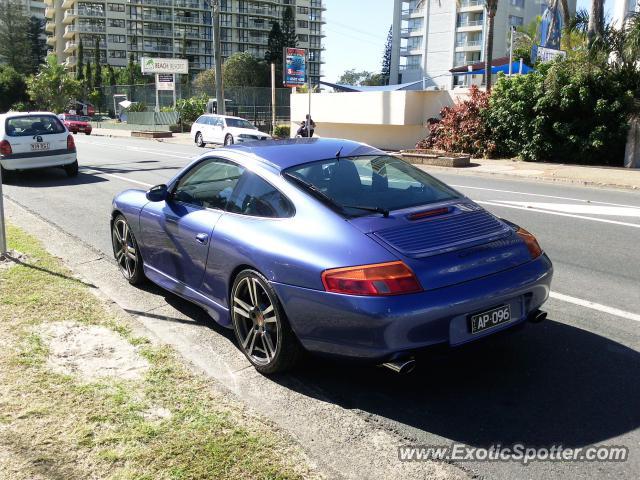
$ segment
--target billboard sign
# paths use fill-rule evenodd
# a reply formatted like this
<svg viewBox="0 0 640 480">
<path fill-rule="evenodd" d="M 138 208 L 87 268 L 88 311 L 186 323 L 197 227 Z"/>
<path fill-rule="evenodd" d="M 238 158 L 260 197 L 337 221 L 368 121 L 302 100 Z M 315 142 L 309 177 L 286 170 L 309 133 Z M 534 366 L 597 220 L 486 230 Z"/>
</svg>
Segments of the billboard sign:
<svg viewBox="0 0 640 480">
<path fill-rule="evenodd" d="M 566 51 L 549 48 L 535 45 L 533 54 L 534 53 L 533 57 L 539 62 L 545 63 L 553 60 L 559 57 L 563 58 L 567 55 Z"/>
<path fill-rule="evenodd" d="M 188 60 L 184 59 L 164 58 L 158 58 L 142 57 L 141 62 L 141 70 L 143 74 L 153 73 L 158 74 L 188 74 Z"/>
<path fill-rule="evenodd" d="M 164 91 L 173 91 L 175 88 L 174 74 L 156 74 L 156 86 L 157 90 Z"/>
<path fill-rule="evenodd" d="M 285 60 L 284 83 L 285 87 L 295 87 L 303 85 L 306 83 L 306 53 L 305 49 L 293 48 L 285 48 Z"/>
</svg>

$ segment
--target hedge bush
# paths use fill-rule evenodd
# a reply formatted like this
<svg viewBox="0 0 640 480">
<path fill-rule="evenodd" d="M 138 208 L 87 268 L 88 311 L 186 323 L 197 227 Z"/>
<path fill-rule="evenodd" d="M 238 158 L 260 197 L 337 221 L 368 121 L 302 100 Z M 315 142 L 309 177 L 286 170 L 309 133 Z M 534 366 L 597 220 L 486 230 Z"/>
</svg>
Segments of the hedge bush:
<svg viewBox="0 0 640 480">
<path fill-rule="evenodd" d="M 289 138 L 290 136 L 290 126 L 288 125 L 279 125 L 275 126 L 273 135 L 277 138 Z"/>
</svg>

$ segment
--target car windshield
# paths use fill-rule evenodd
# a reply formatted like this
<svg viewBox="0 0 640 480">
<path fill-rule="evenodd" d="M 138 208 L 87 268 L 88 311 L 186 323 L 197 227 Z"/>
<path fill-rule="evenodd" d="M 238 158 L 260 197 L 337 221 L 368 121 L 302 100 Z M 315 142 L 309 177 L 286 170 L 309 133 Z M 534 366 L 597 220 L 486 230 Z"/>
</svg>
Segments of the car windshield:
<svg viewBox="0 0 640 480">
<path fill-rule="evenodd" d="M 227 118 L 226 121 L 228 127 L 238 128 L 251 129 L 257 129 L 256 127 L 249 122 L 243 119 L 229 118 Z"/>
<path fill-rule="evenodd" d="M 65 128 L 58 118 L 52 115 L 29 115 L 10 118 L 6 119 L 5 130 L 7 135 L 12 137 L 43 135 L 60 134 L 65 132 Z"/>
<path fill-rule="evenodd" d="M 284 171 L 284 176 L 301 188 L 310 191 L 322 200 L 340 209 L 348 216 L 357 216 L 368 215 L 372 212 L 386 213 L 390 211 L 418 206 L 458 198 L 459 194 L 433 177 L 398 158 L 386 155 L 336 158 L 293 167 Z"/>
</svg>

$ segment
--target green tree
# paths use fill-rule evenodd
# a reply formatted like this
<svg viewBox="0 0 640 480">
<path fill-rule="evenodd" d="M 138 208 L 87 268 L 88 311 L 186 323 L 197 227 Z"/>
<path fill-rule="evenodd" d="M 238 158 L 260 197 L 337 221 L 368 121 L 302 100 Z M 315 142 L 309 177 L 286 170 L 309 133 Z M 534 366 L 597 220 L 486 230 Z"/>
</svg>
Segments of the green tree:
<svg viewBox="0 0 640 480">
<path fill-rule="evenodd" d="M 81 37 L 79 41 L 77 54 L 76 73 L 76 80 L 84 80 L 84 49 L 83 42 Z"/>
<path fill-rule="evenodd" d="M 37 75 L 32 76 L 27 79 L 27 93 L 35 105 L 40 109 L 52 111 L 56 113 L 62 113 L 68 104 L 79 96 L 81 92 L 81 83 L 65 70 L 64 66 L 58 63 L 58 58 L 54 55 L 49 55 Z"/>
<path fill-rule="evenodd" d="M 194 89 L 196 93 L 201 94 L 207 94 L 215 92 L 215 69 L 211 68 L 200 72 L 196 75 L 192 83 Z"/>
<path fill-rule="evenodd" d="M 32 54 L 29 39 L 29 19 L 25 13 L 25 9 L 23 3 L 18 0 L 4 0 L 0 2 L 0 62 L 10 65 L 17 72 L 21 74 L 28 74 L 33 73 L 31 69 L 31 58 Z"/>
<path fill-rule="evenodd" d="M 283 63 L 283 57 L 285 45 L 284 38 L 279 22 L 273 22 L 271 30 L 268 37 L 268 44 L 267 51 L 265 55 L 265 59 L 268 64 L 275 63 L 276 81 L 276 87 L 282 87 L 283 78 L 282 80 L 284 66 Z"/>
<path fill-rule="evenodd" d="M 44 30 L 44 21 L 32 16 L 29 20 L 27 35 L 31 53 L 29 61 L 30 65 L 30 73 L 36 73 L 44 61 L 47 52 L 46 43 L 43 38 Z"/>
<path fill-rule="evenodd" d="M 0 113 L 5 112 L 11 108 L 11 106 L 18 102 L 23 102 L 27 100 L 26 89 L 26 85 L 24 81 L 23 76 L 16 72 L 14 68 L 8 65 L 0 65 Z"/>
<path fill-rule="evenodd" d="M 112 66 L 112 65 L 107 63 L 105 69 L 103 70 L 103 74 L 102 83 L 106 85 L 113 86 L 117 85 L 117 81 L 116 74 Z"/>
<path fill-rule="evenodd" d="M 298 41 L 296 33 L 295 18 L 294 14 L 293 9 L 289 4 L 284 9 L 282 15 L 282 23 L 281 27 L 283 47 L 293 48 L 298 46 Z"/>
<path fill-rule="evenodd" d="M 91 61 L 90 60 L 86 63 L 85 67 L 84 80 L 85 90 L 85 94 L 86 94 L 90 93 L 93 89 L 93 78 Z"/>
<path fill-rule="evenodd" d="M 93 88 L 91 93 L 94 94 L 91 102 L 98 108 L 96 109 L 101 109 L 103 106 L 102 97 L 103 99 L 102 84 L 102 67 L 101 63 L 102 61 L 100 53 L 100 37 L 96 35 L 94 43 L 94 65 Z"/>
<path fill-rule="evenodd" d="M 353 69 L 344 72 L 337 83 L 346 85 L 361 86 L 377 86 L 385 84 L 386 78 L 380 73 L 375 73 L 367 71 L 361 71 L 359 72 Z"/>
<path fill-rule="evenodd" d="M 265 87 L 269 86 L 269 72 L 267 64 L 263 61 L 257 59 L 248 52 L 237 52 L 230 57 L 223 65 L 223 77 L 225 85 L 231 87 L 235 86 L 252 87 Z"/>
<path fill-rule="evenodd" d="M 485 83 L 487 91 L 491 91 L 492 83 L 492 72 L 493 50 L 493 46 L 495 23 L 495 17 L 499 0 L 485 0 L 485 10 L 487 14 L 487 27 L 485 49 Z"/>
<path fill-rule="evenodd" d="M 384 49 L 383 58 L 382 63 L 381 74 L 384 80 L 385 85 L 390 83 L 391 69 L 392 53 L 393 31 L 393 26 L 391 26 L 388 33 Z"/>
</svg>

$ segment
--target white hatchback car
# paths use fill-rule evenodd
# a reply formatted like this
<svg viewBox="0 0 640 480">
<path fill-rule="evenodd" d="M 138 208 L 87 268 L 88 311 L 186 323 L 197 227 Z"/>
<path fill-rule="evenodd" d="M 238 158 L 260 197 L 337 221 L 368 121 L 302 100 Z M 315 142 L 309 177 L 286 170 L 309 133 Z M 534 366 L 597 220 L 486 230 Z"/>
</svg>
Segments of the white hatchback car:
<svg viewBox="0 0 640 480">
<path fill-rule="evenodd" d="M 10 112 L 0 115 L 0 166 L 3 178 L 16 171 L 53 167 L 63 167 L 69 177 L 73 177 L 78 175 L 78 166 L 75 142 L 72 136 L 64 125 L 55 114 L 48 112 Z"/>
<path fill-rule="evenodd" d="M 251 141 L 264 140 L 270 139 L 271 136 L 258 130 L 255 126 L 248 121 L 238 117 L 210 114 L 206 114 L 199 117 L 192 126 L 191 131 L 192 138 L 199 147 L 203 147 L 208 143 L 213 143 L 229 145 Z"/>
</svg>

